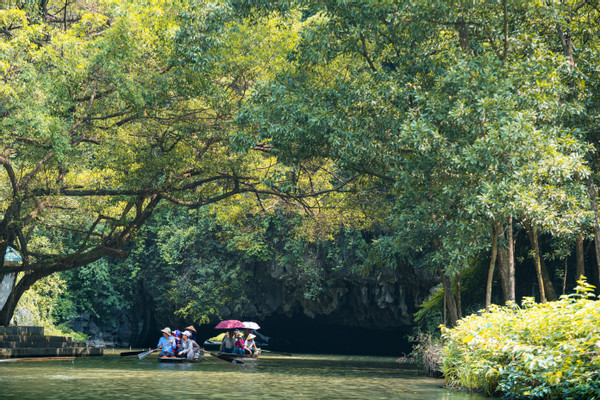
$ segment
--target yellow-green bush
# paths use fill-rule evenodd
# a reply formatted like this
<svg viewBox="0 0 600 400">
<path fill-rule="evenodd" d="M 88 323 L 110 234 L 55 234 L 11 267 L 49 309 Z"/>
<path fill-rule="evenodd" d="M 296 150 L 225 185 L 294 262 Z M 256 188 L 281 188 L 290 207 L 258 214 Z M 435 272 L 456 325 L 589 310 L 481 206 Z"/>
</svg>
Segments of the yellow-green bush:
<svg viewBox="0 0 600 400">
<path fill-rule="evenodd" d="M 517 398 L 572 399 L 600 399 L 600 301 L 594 299 L 593 287 L 581 280 L 575 294 L 561 297 L 559 301 L 537 305 L 532 298 L 524 298 L 521 307 L 513 303 L 502 307 L 496 306 L 461 320 L 456 328 L 443 331 L 444 344 L 442 370 L 449 385 Z"/>
</svg>

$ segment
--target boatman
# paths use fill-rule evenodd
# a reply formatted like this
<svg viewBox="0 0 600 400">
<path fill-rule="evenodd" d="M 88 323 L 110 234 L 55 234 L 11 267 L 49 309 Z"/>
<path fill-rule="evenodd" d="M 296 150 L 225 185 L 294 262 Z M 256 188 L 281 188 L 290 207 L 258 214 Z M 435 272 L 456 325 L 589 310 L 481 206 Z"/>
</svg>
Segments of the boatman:
<svg viewBox="0 0 600 400">
<path fill-rule="evenodd" d="M 169 327 L 167 327 L 160 331 L 164 334 L 163 335 L 158 342 L 157 348 L 161 348 L 161 352 L 159 353 L 159 357 L 174 357 L 174 353 L 176 346 L 175 338 L 171 335 L 171 331 Z"/>
</svg>

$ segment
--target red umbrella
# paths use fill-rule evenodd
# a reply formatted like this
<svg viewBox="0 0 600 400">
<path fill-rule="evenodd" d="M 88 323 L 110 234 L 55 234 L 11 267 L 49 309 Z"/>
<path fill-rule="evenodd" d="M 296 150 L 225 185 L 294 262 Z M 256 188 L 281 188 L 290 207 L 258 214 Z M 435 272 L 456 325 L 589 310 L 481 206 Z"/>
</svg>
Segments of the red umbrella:
<svg viewBox="0 0 600 400">
<path fill-rule="evenodd" d="M 237 320 L 225 320 L 220 322 L 216 327 L 215 325 L 215 329 L 227 329 L 244 328 L 244 327 L 243 323 Z"/>
</svg>

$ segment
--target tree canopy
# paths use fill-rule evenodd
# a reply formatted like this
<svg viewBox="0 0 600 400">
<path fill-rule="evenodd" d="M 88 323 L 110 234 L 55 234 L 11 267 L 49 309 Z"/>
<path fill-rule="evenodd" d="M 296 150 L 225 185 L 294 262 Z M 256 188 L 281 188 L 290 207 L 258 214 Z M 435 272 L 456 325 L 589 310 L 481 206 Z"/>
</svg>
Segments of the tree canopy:
<svg viewBox="0 0 600 400">
<path fill-rule="evenodd" d="M 363 263 L 371 268 L 389 267 L 399 258 L 416 254 L 441 277 L 452 321 L 460 317 L 460 300 L 452 288 L 477 256 L 490 253 L 487 306 L 497 263 L 505 300 L 515 300 L 515 237 L 520 230 L 526 233 L 534 260 L 541 300 L 555 297 L 539 238 L 545 234 L 567 248 L 594 236 L 600 261 L 600 224 L 596 196 L 597 175 L 599 8 L 595 2 L 487 1 L 281 1 L 275 2 L 221 1 L 91 0 L 71 2 L 12 2 L 0 12 L 0 129 L 2 176 L 0 183 L 0 252 L 10 244 L 24 256 L 22 266 L 2 266 L 1 274 L 24 272 L 0 314 L 0 322 L 7 324 L 21 295 L 37 280 L 52 273 L 86 265 L 108 255 L 126 255 L 126 247 L 162 202 L 197 209 L 213 203 L 222 205 L 222 214 L 232 219 L 283 208 L 309 214 L 310 235 L 325 237 L 343 226 L 373 229 L 384 225 L 387 233 L 371 243 L 376 251 Z"/>
</svg>

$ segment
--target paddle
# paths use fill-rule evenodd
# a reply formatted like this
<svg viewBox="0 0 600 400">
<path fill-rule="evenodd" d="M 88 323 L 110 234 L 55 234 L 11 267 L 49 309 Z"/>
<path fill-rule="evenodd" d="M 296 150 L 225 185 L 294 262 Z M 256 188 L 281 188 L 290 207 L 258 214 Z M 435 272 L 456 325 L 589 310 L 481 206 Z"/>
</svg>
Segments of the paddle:
<svg viewBox="0 0 600 400">
<path fill-rule="evenodd" d="M 145 352 L 145 350 L 142 350 L 138 351 L 134 351 L 122 352 L 121 351 L 120 356 L 126 356 L 137 355 L 141 353 Z"/>
<path fill-rule="evenodd" d="M 139 361 L 145 358 L 152 353 L 156 351 L 161 350 L 160 348 L 158 348 L 138 354 Z"/>
<path fill-rule="evenodd" d="M 221 355 L 215 353 L 209 352 L 210 355 L 217 358 L 230 363 L 236 363 L 243 364 L 245 363 L 241 360 L 234 358 L 228 357 Z"/>
<path fill-rule="evenodd" d="M 285 356 L 294 356 L 291 353 L 287 352 L 272 351 L 270 350 L 261 349 L 260 352 L 278 354 Z"/>
</svg>

